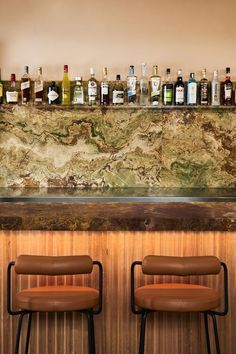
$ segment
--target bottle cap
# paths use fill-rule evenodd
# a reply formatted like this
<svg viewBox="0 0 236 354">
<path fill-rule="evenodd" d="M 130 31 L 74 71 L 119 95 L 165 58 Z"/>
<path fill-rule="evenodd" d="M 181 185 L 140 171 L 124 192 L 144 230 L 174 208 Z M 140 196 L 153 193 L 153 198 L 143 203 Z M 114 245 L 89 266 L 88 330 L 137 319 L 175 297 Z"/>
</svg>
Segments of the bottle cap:
<svg viewBox="0 0 236 354">
<path fill-rule="evenodd" d="M 68 73 L 68 65 L 64 65 L 64 73 Z"/>
<path fill-rule="evenodd" d="M 182 70 L 180 68 L 178 71 L 178 76 L 182 76 Z"/>
<path fill-rule="evenodd" d="M 190 73 L 190 78 L 194 79 L 195 77 L 195 73 Z"/>
<path fill-rule="evenodd" d="M 10 81 L 13 82 L 11 81 L 16 81 L 16 77 L 14 73 L 12 73 L 10 77 Z"/>
<path fill-rule="evenodd" d="M 56 83 L 55 81 L 52 81 L 52 82 L 53 87 Z"/>
<path fill-rule="evenodd" d="M 42 67 L 38 67 L 38 72 L 41 76 L 42 74 Z"/>
<path fill-rule="evenodd" d="M 122 77 L 118 74 L 117 76 L 116 74 L 116 80 L 120 80 L 121 78 Z"/>
<path fill-rule="evenodd" d="M 74 78 L 76 79 L 74 80 L 78 81 L 82 81 L 82 77 L 78 76 Z"/>
<path fill-rule="evenodd" d="M 226 73 L 230 73 L 230 67 L 226 67 Z"/>
<path fill-rule="evenodd" d="M 27 74 L 28 74 L 29 70 L 29 67 L 27 66 L 25 66 L 24 69 Z"/>
<path fill-rule="evenodd" d="M 130 74 L 134 74 L 134 66 L 132 65 L 130 65 L 129 70 L 130 70 Z"/>
<path fill-rule="evenodd" d="M 107 76 L 107 67 L 104 67 L 103 70 L 103 75 L 106 76 Z"/>
<path fill-rule="evenodd" d="M 91 66 L 90 71 L 90 75 L 94 75 L 94 70 Z"/>
<path fill-rule="evenodd" d="M 170 68 L 167 68 L 166 71 L 167 74 L 170 74 L 171 70 Z"/>
<path fill-rule="evenodd" d="M 204 69 L 203 68 L 202 73 L 203 76 L 206 75 L 206 71 L 208 70 Z"/>
</svg>

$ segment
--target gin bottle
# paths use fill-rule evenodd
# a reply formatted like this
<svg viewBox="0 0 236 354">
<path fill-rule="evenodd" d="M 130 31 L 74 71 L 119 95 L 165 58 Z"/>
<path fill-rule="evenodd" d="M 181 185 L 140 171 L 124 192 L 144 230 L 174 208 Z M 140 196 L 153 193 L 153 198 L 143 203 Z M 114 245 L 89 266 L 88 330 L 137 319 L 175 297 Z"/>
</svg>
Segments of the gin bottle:
<svg viewBox="0 0 236 354">
<path fill-rule="evenodd" d="M 142 75 L 140 79 L 140 105 L 145 106 L 149 104 L 149 86 L 148 77 L 147 79 L 146 73 L 147 65 L 144 63 L 142 63 L 141 66 L 142 71 Z"/>
<path fill-rule="evenodd" d="M 136 104 L 137 98 L 137 78 L 134 74 L 134 67 L 132 64 L 129 69 L 130 73 L 128 77 L 127 78 L 127 88 L 128 100 L 128 104 L 131 105 Z"/>
<path fill-rule="evenodd" d="M 218 71 L 216 70 L 213 75 L 212 86 L 211 94 L 212 98 L 212 105 L 215 106 L 219 106 L 220 104 L 220 82 L 218 76 Z"/>
<path fill-rule="evenodd" d="M 90 79 L 88 81 L 88 104 L 91 105 L 96 105 L 97 103 L 97 80 L 95 78 L 94 68 L 90 68 Z"/>
<path fill-rule="evenodd" d="M 112 95 L 112 101 L 113 105 L 123 105 L 124 103 L 124 89 L 123 84 L 122 84 L 120 75 L 117 75 L 115 84 L 113 88 Z"/>
<path fill-rule="evenodd" d="M 190 77 L 187 83 L 187 105 L 196 105 L 197 103 L 197 83 L 195 79 L 195 75 L 194 73 L 190 73 Z"/>
<path fill-rule="evenodd" d="M 75 79 L 76 81 L 74 89 L 73 102 L 74 105 L 83 105 L 84 103 L 84 90 L 83 88 L 82 77 L 76 77 Z"/>
<path fill-rule="evenodd" d="M 150 79 L 151 93 L 151 104 L 154 105 L 158 105 L 160 104 L 161 92 L 161 78 L 158 74 L 158 67 L 159 66 L 155 65 L 153 67 L 153 74 Z"/>
</svg>

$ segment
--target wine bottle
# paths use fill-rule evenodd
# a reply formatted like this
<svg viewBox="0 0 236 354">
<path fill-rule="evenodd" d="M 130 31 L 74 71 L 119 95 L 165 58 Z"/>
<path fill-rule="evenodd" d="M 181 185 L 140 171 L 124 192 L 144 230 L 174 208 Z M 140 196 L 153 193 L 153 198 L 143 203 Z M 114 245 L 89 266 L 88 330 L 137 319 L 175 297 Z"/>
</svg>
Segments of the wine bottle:
<svg viewBox="0 0 236 354">
<path fill-rule="evenodd" d="M 64 65 L 64 71 L 62 85 L 62 105 L 69 105 L 71 101 L 70 100 L 70 82 L 68 74 L 68 65 Z"/>
<path fill-rule="evenodd" d="M 40 67 L 38 69 L 38 73 L 36 81 L 35 79 L 34 88 L 34 92 L 35 96 L 34 101 L 35 104 L 42 104 L 43 102 L 43 95 L 44 85 L 42 77 L 42 67 Z"/>
<path fill-rule="evenodd" d="M 15 74 L 11 74 L 10 79 L 10 87 L 6 92 L 6 102 L 10 104 L 17 104 L 18 102 L 19 93 L 18 92 L 16 89 L 16 79 Z"/>
<path fill-rule="evenodd" d="M 55 81 L 52 81 L 50 85 L 49 85 L 47 90 L 48 104 L 50 105 L 54 104 L 58 104 L 60 103 L 59 99 L 60 100 L 59 96 L 60 92 L 59 86 L 57 86 Z"/>
<path fill-rule="evenodd" d="M 30 83 L 29 70 L 28 66 L 25 66 L 24 69 L 24 73 L 21 79 L 21 90 L 22 104 L 27 104 L 30 100 L 31 96 L 30 87 Z"/>
</svg>

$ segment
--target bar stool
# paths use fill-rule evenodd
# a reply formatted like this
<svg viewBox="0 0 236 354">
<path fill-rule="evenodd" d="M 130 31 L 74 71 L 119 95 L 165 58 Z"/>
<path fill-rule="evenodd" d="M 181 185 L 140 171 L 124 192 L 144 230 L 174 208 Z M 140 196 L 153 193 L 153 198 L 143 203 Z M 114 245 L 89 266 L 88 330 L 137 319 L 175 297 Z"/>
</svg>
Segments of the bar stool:
<svg viewBox="0 0 236 354">
<path fill-rule="evenodd" d="M 139 354 L 144 354 L 145 340 L 145 331 L 147 315 L 153 311 L 182 312 L 201 312 L 204 316 L 207 350 L 209 354 L 211 354 L 211 349 L 208 324 L 208 316 L 212 318 L 213 324 L 216 350 L 217 354 L 220 354 L 220 349 L 217 326 L 216 315 L 225 316 L 228 311 L 228 271 L 225 263 L 221 262 L 217 257 L 213 256 L 183 257 L 176 257 L 149 255 L 144 258 L 142 262 L 138 261 L 133 262 L 131 268 L 131 305 L 133 314 L 141 314 L 141 326 L 140 337 Z M 182 276 L 219 274 L 222 266 L 224 273 L 224 307 L 223 311 L 218 311 L 214 310 L 221 304 L 221 298 L 219 293 L 214 289 L 204 286 L 194 284 L 176 283 L 168 283 L 154 284 L 142 286 L 135 289 L 135 265 L 140 265 L 142 269 L 142 273 L 148 275 L 169 275 Z"/>
<path fill-rule="evenodd" d="M 103 271 L 101 263 L 97 261 L 93 261 L 88 255 L 70 256 L 60 256 L 58 257 L 52 256 L 21 255 L 14 261 L 9 263 L 7 275 L 7 306 L 9 315 L 19 315 L 18 326 L 15 347 L 15 354 L 19 354 L 19 347 L 22 324 L 24 316 L 28 314 L 28 325 L 25 346 L 25 354 L 28 354 L 32 316 L 33 312 L 55 312 L 78 311 L 86 314 L 88 322 L 88 338 L 89 354 L 95 354 L 94 323 L 93 315 L 101 313 L 102 307 Z M 15 294 L 12 294 L 12 270 L 13 266 L 16 274 L 56 276 L 61 275 L 88 274 L 92 272 L 94 264 L 99 267 L 99 290 L 91 287 L 79 286 L 75 285 L 71 286 L 66 285 L 50 286 L 44 286 L 24 289 Z M 16 305 L 20 310 L 14 311 L 12 308 L 12 295 L 14 296 Z"/>
</svg>

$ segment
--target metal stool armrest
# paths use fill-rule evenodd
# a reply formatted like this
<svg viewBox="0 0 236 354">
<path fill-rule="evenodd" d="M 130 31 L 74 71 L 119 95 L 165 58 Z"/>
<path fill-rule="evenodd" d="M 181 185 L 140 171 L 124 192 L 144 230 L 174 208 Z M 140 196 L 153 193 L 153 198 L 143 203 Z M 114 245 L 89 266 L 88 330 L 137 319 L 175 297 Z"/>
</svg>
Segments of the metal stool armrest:
<svg viewBox="0 0 236 354">
<path fill-rule="evenodd" d="M 97 265 L 99 269 L 99 304 L 97 309 L 95 310 L 93 310 L 93 314 L 97 314 L 101 313 L 102 309 L 102 305 L 103 291 L 103 269 L 102 264 L 98 261 L 93 261 L 93 265 Z"/>
<path fill-rule="evenodd" d="M 216 314 L 214 315 L 225 316 L 228 312 L 228 270 L 226 264 L 223 262 L 221 262 L 221 265 L 223 269 L 224 273 L 224 306 L 223 311 L 208 311 L 211 313 Z"/>
<path fill-rule="evenodd" d="M 140 261 L 136 261 L 132 263 L 131 268 L 131 308 L 133 313 L 136 314 L 140 314 L 143 312 L 141 311 L 136 309 L 135 304 L 135 300 L 134 296 L 135 286 L 134 273 L 136 264 L 137 265 L 142 265 L 142 262 Z"/>
<path fill-rule="evenodd" d="M 12 268 L 15 264 L 15 262 L 13 261 L 8 264 L 7 273 L 7 309 L 9 314 L 12 315 L 18 315 L 23 313 L 25 311 L 19 311 L 21 310 L 15 311 L 12 308 L 12 301 L 11 303 L 12 295 L 12 286 L 11 281 L 12 279 L 11 275 Z"/>
</svg>

